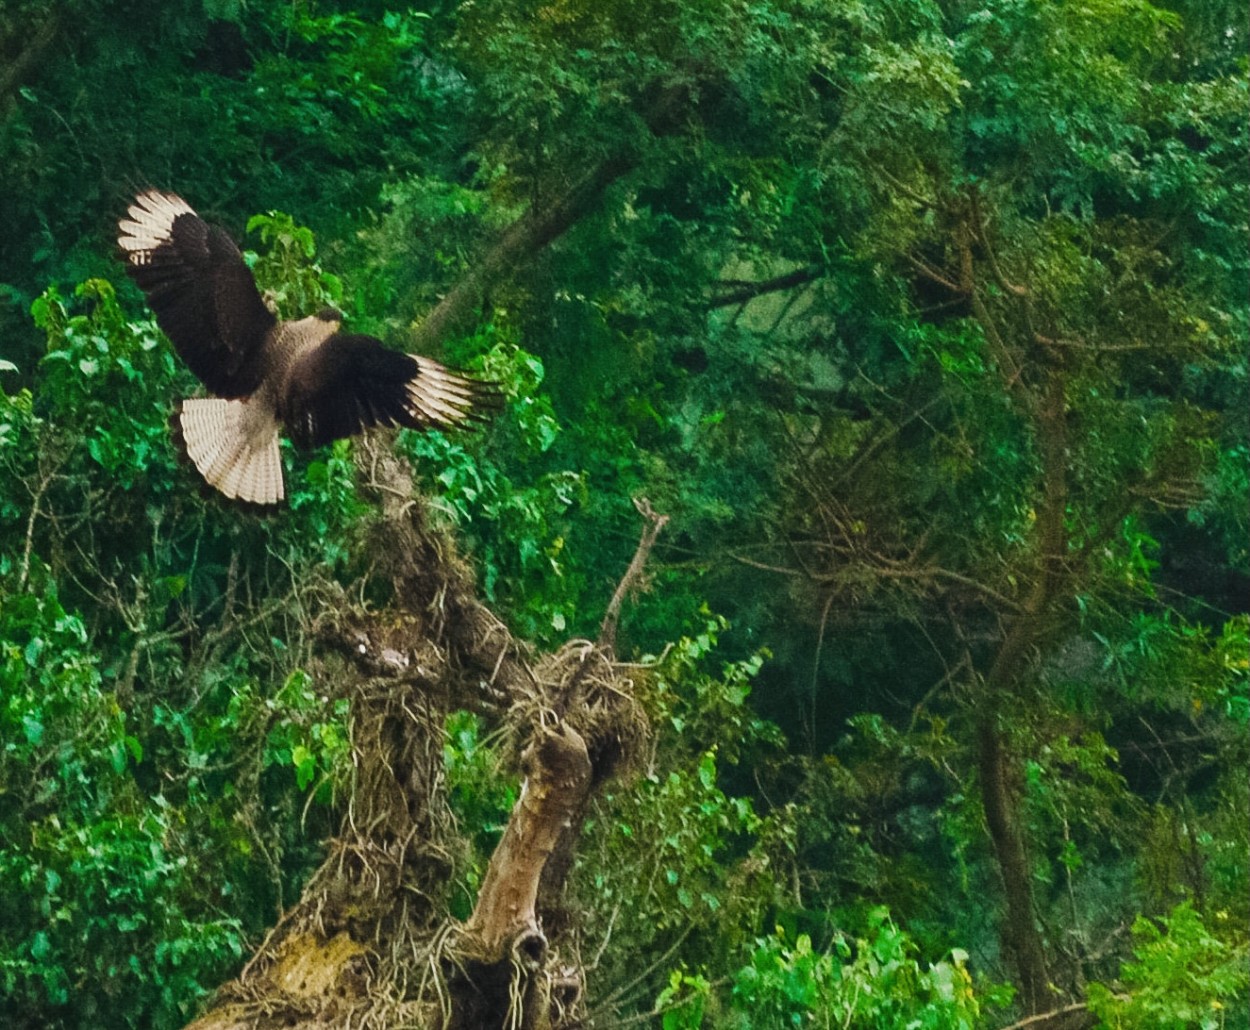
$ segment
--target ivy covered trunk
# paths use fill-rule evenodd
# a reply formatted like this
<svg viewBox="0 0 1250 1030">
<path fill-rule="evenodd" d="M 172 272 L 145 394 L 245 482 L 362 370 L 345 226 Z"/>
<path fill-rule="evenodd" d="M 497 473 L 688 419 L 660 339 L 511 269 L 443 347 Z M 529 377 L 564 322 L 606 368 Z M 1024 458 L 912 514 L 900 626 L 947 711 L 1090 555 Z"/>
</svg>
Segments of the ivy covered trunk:
<svg viewBox="0 0 1250 1030">
<path fill-rule="evenodd" d="M 648 733 L 645 720 L 612 659 L 613 612 L 606 622 L 602 641 L 574 641 L 555 654 L 534 658 L 475 597 L 472 579 L 449 537 L 431 527 L 412 495 L 412 479 L 400 459 L 374 452 L 371 471 L 384 508 L 368 543 L 390 601 L 374 611 L 341 597 L 318 616 L 324 677 L 338 683 L 351 704 L 355 781 L 345 815 L 323 864 L 235 981 L 223 987 L 209 1012 L 191 1025 L 197 1030 L 324 1026 L 569 1027 L 582 1025 L 585 975 L 577 960 L 578 916 L 563 905 L 564 889 L 591 790 L 626 765 Z M 458 842 L 443 784 L 443 724 L 452 707 L 473 709 L 506 734 L 522 778 L 521 793 L 487 871 L 469 920 L 452 919 L 444 902 Z M 638 575 L 654 537 L 652 532 L 629 571 Z"/>
</svg>

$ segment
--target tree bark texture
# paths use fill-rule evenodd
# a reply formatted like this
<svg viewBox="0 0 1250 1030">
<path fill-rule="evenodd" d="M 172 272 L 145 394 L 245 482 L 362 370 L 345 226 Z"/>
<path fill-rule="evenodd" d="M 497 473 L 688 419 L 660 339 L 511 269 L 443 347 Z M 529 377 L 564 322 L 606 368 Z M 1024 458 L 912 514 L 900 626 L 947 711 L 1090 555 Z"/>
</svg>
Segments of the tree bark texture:
<svg viewBox="0 0 1250 1030">
<path fill-rule="evenodd" d="M 488 870 L 465 932 L 477 938 L 485 957 L 501 958 L 506 943 L 529 940 L 539 932 L 536 905 L 542 872 L 564 829 L 579 811 L 589 789 L 592 769 L 585 742 L 571 726 L 563 725 L 556 728 L 540 727 L 523 757 L 524 780 L 516 807 Z"/>
<path fill-rule="evenodd" d="M 538 903 L 540 883 L 567 826 L 577 824 L 591 785 L 592 765 L 584 739 L 568 724 L 552 728 L 539 727 L 523 758 L 524 779 L 519 799 L 490 864 L 458 949 L 465 979 L 476 986 L 457 1008 L 450 1025 L 466 1028 L 491 1025 L 498 1020 L 500 1001 L 480 990 L 482 983 L 497 984 L 503 971 L 508 971 L 509 998 L 515 998 L 516 1026 L 545 1027 L 564 1022 L 562 1016 L 572 1010 L 582 995 L 581 971 L 565 966 L 551 974 L 543 976 L 549 948 Z"/>
</svg>

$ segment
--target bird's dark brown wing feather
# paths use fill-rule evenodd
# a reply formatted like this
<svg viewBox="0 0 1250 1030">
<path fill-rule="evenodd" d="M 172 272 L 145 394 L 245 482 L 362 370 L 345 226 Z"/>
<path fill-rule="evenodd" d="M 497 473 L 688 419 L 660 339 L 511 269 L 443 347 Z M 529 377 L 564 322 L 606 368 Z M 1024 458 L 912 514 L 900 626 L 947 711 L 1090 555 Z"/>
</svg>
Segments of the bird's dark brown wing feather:
<svg viewBox="0 0 1250 1030">
<path fill-rule="evenodd" d="M 335 334 L 297 359 L 279 413 L 291 438 L 302 447 L 318 446 L 374 426 L 403 426 L 413 428 L 448 428 L 484 420 L 489 411 L 499 406 L 499 395 L 493 384 L 473 380 L 428 358 L 411 356 L 387 349 L 379 339 L 362 335 Z"/>
<path fill-rule="evenodd" d="M 246 396 L 256 390 L 264 370 L 256 359 L 276 319 L 265 305 L 238 248 L 223 230 L 204 221 L 177 195 L 148 189 L 138 194 L 119 225 L 119 244 L 129 274 L 144 292 L 160 326 L 188 366 L 214 394 L 227 398 Z"/>
</svg>

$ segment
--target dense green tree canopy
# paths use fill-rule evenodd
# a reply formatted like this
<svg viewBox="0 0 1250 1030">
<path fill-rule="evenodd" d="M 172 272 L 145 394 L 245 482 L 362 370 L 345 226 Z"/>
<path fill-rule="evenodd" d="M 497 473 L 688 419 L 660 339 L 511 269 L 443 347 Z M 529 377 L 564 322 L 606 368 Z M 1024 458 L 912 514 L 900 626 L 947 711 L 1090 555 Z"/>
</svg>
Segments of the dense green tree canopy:
<svg viewBox="0 0 1250 1030">
<path fill-rule="evenodd" d="M 1050 1011 L 1049 1026 L 1235 1027 L 1250 1019 L 1250 820 L 1246 783 L 1250 625 L 1246 18 L 1238 3 L 654 0 L 478 0 L 428 5 L 17 0 L 0 16 L 0 901 L 0 1023 L 30 1027 L 181 1026 L 201 1012 L 322 877 L 367 793 L 372 711 L 333 639 L 422 617 L 395 567 L 393 491 L 378 470 L 392 450 L 415 470 L 417 509 L 472 568 L 478 596 L 534 655 L 595 635 L 638 541 L 637 496 L 669 517 L 615 638 L 639 726 L 630 759 L 595 784 L 555 927 L 587 989 L 570 1010 L 598 1025 L 999 1027 Z M 115 222 L 136 186 L 172 188 L 242 239 L 260 282 L 287 318 L 334 303 L 353 326 L 501 381 L 509 404 L 486 433 L 340 442 L 309 455 L 286 451 L 290 510 L 262 519 L 197 495 L 164 424 L 175 400 L 196 389 L 114 259 Z M 519 790 L 517 711 L 495 703 L 492 670 L 423 710 L 434 840 L 413 875 L 428 933 L 469 917 Z M 405 998 L 436 1004 L 417 956 Z"/>
</svg>

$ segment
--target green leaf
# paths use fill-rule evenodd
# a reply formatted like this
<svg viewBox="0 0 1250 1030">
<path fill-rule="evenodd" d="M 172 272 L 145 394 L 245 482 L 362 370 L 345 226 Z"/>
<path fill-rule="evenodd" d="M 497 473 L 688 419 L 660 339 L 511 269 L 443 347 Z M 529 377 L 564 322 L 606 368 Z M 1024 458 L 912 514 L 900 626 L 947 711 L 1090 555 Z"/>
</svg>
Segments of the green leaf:
<svg viewBox="0 0 1250 1030">
<path fill-rule="evenodd" d="M 34 746 L 39 746 L 42 742 L 44 738 L 45 728 L 43 723 L 37 718 L 31 715 L 24 715 L 22 719 L 23 733 L 28 743 Z"/>
</svg>

